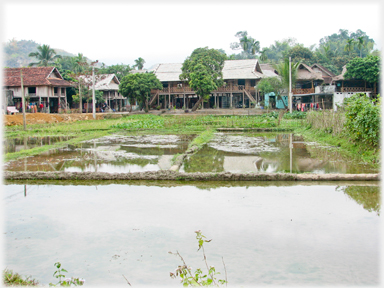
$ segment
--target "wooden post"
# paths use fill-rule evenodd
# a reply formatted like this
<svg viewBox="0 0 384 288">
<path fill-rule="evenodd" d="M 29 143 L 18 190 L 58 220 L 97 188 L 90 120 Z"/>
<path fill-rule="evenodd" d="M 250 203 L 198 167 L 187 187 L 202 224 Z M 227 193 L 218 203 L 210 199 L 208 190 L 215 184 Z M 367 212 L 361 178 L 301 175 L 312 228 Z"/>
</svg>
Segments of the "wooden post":
<svg viewBox="0 0 384 288">
<path fill-rule="evenodd" d="M 23 80 L 22 69 L 20 69 L 21 81 L 21 88 L 22 96 L 21 94 L 22 99 L 22 103 L 23 119 L 23 127 L 25 131 L 26 129 L 26 114 L 25 110 L 26 110 L 25 100 L 24 91 Z"/>
</svg>

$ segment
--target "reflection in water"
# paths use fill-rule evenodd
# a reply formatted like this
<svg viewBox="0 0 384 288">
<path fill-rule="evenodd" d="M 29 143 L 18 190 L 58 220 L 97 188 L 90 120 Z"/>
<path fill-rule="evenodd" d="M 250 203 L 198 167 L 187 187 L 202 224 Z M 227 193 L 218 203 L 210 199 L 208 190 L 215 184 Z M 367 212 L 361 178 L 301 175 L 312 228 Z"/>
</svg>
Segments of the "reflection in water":
<svg viewBox="0 0 384 288">
<path fill-rule="evenodd" d="M 14 171 L 54 171 L 77 172 L 132 172 L 153 171 L 167 169 L 171 168 L 171 160 L 173 156 L 178 153 L 182 153 L 187 149 L 189 141 L 193 139 L 194 135 L 152 135 L 150 136 L 110 136 L 85 142 L 77 145 L 68 145 L 64 148 L 57 149 L 45 152 L 39 155 L 25 158 L 21 161 L 11 161 L 5 164 L 5 170 Z"/>
<path fill-rule="evenodd" d="M 79 181 L 76 185 L 27 185 L 28 197 L 23 196 L 24 185 L 3 185 L 5 266 L 23 275 L 31 275 L 43 284 L 52 282 L 53 263 L 60 261 L 68 271 L 87 280 L 87 286 L 122 286 L 127 284 L 122 274 L 134 285 L 154 286 L 158 285 L 179 287 L 180 283 L 170 278 L 168 273 L 180 264 L 180 259 L 168 254 L 168 251 L 179 251 L 193 269 L 204 265 L 200 251 L 196 252 L 195 230 L 199 229 L 213 241 L 205 246 L 209 262 L 223 274 L 222 256 L 228 271 L 228 279 L 232 286 L 325 286 L 367 286 L 379 284 L 380 219 L 378 214 L 361 208 L 354 199 L 347 197 L 335 186 L 339 183 L 324 185 L 262 186 L 252 183 L 248 186 L 219 187 L 214 184 L 211 189 L 199 190 L 191 183 L 178 187 L 147 185 L 114 184 L 93 186 L 81 185 Z M 358 199 L 370 193 L 358 192 Z M 359 200 L 362 206 L 371 201 Z M 378 206 L 373 201 L 369 206 Z"/>
<path fill-rule="evenodd" d="M 15 138 L 8 138 L 3 140 L 3 149 L 4 153 L 12 153 L 33 148 L 36 147 L 47 145 L 51 145 L 55 143 L 60 142 L 67 141 L 73 138 L 74 137 L 66 136 L 53 136 L 37 137 L 33 137 L 27 136 L 29 137 Z"/>
<path fill-rule="evenodd" d="M 340 186 L 342 187 L 337 187 L 337 191 L 338 190 L 344 191 L 343 192 L 350 197 L 348 198 L 355 200 L 359 204 L 365 209 L 370 212 L 375 211 L 379 217 L 381 208 L 380 195 L 380 187 L 376 186 Z"/>
<path fill-rule="evenodd" d="M 377 169 L 364 165 L 343 157 L 329 147 L 324 147 L 311 143 L 304 143 L 302 137 L 292 134 L 279 134 L 273 133 L 265 134 L 240 134 L 216 133 L 215 138 L 195 154 L 185 159 L 181 171 L 190 172 L 220 172 L 222 171 L 236 173 L 261 172 L 318 173 L 378 173 Z"/>
</svg>

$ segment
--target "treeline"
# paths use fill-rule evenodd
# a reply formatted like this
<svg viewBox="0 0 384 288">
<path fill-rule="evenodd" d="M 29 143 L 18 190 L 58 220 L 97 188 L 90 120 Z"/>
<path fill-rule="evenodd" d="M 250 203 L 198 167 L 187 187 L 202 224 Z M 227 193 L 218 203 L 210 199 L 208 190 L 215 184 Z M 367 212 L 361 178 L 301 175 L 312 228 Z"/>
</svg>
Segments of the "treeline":
<svg viewBox="0 0 384 288">
<path fill-rule="evenodd" d="M 248 35 L 247 31 L 239 31 L 234 36 L 238 38 L 238 42 L 231 43 L 230 47 L 234 50 L 240 50 L 240 53 L 228 55 L 228 59 L 250 59 L 255 58 L 259 59 L 261 63 L 278 63 L 286 58 L 291 57 L 293 62 L 300 62 L 310 65 L 317 63 L 328 69 L 337 75 L 342 72 L 342 67 L 348 63 L 352 59 L 356 57 L 365 57 L 369 55 L 380 56 L 380 51 L 373 49 L 375 43 L 373 39 L 369 37 L 366 33 L 359 29 L 355 32 L 351 32 L 342 28 L 338 32 L 320 39 L 319 43 L 306 48 L 303 44 L 297 43 L 295 39 L 290 38 L 278 41 L 268 47 L 261 48 L 259 41 Z"/>
</svg>

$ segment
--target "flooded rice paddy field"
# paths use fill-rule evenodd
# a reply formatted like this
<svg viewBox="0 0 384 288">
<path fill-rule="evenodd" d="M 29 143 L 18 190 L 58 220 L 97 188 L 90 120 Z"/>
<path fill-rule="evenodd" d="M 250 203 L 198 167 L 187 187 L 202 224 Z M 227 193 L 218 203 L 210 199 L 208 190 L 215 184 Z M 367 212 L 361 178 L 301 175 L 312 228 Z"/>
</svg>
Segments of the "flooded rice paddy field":
<svg viewBox="0 0 384 288">
<path fill-rule="evenodd" d="M 214 138 L 196 153 L 187 157 L 180 168 L 180 172 L 225 172 L 240 173 L 263 172 L 316 173 L 348 173 L 352 174 L 367 173 L 377 173 L 378 169 L 369 166 L 341 156 L 335 147 L 322 146 L 315 143 L 304 142 L 300 136 L 286 133 L 230 133 L 215 133 Z M 115 135 L 81 143 L 77 145 L 68 145 L 64 148 L 49 151 L 36 156 L 6 163 L 4 169 L 10 171 L 53 171 L 76 172 L 113 172 L 117 173 L 168 170 L 172 165 L 172 160 L 175 155 L 184 153 L 195 135 L 157 135 L 127 136 Z M 18 150 L 23 148 L 20 144 Z"/>
<path fill-rule="evenodd" d="M 314 286 L 321 285 L 348 286 L 379 285 L 379 233 L 380 197 L 379 182 L 305 184 L 272 182 L 227 183 L 212 182 L 164 185 L 160 181 L 152 184 L 132 182 L 102 185 L 50 184 L 36 185 L 4 184 L 2 191 L 4 207 L 4 265 L 23 275 L 30 275 L 46 285 L 51 282 L 56 283 L 52 275 L 55 270 L 54 263 L 59 261 L 68 272 L 66 276 L 85 277 L 87 286 L 128 286 L 123 274 L 133 286 L 180 286 L 179 281 L 168 277 L 182 261 L 169 253 L 178 251 L 193 270 L 204 267 L 203 257 L 196 241 L 194 230 L 201 230 L 212 242 L 204 244 L 208 262 L 222 273 L 217 278 L 224 279 L 223 257 L 226 267 L 229 285 L 235 286 L 280 285 L 299 285 Z"/>
</svg>

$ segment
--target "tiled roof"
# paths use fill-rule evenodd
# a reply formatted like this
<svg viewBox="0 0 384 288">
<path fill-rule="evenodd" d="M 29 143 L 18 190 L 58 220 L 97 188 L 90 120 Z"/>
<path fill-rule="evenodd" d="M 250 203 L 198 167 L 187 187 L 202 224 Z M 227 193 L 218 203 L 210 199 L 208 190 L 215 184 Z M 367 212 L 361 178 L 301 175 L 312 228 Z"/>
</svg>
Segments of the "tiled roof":
<svg viewBox="0 0 384 288">
<path fill-rule="evenodd" d="M 20 71 L 22 71 L 23 77 L 23 86 L 55 86 L 68 87 L 72 85 L 68 81 L 64 80 L 58 71 L 55 67 L 29 67 L 27 68 L 8 68 L 4 69 L 4 79 L 3 86 L 16 87 L 21 87 L 21 78 Z"/>
</svg>

